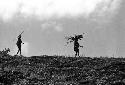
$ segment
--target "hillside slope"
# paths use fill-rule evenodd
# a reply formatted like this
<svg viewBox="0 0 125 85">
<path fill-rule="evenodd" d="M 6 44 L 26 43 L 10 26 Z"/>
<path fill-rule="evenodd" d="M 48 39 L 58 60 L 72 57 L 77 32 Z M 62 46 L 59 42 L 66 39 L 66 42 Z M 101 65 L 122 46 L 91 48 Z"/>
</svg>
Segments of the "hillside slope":
<svg viewBox="0 0 125 85">
<path fill-rule="evenodd" d="M 119 85 L 117 84 L 124 85 L 125 83 L 125 58 L 110 58 L 102 57 L 98 58 L 82 57 L 75 57 L 55 56 L 34 56 L 30 57 L 18 56 L 13 56 L 6 54 L 4 54 L 0 53 L 0 85 L 20 85 L 18 84 L 25 85 L 72 85 L 70 84 L 75 85 Z"/>
</svg>

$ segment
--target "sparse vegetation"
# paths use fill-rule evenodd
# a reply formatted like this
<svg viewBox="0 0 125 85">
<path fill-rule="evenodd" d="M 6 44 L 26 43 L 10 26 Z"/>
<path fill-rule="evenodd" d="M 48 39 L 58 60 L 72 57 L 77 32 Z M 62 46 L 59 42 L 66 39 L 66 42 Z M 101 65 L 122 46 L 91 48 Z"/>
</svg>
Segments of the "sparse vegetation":
<svg viewBox="0 0 125 85">
<path fill-rule="evenodd" d="M 98 57 L 93 58 L 89 57 L 74 57 L 54 56 L 34 56 L 30 57 L 18 56 L 13 56 L 6 54 L 5 56 L 1 51 L 0 56 L 0 85 L 124 85 L 125 83 L 125 58 L 110 58 L 104 57 L 96 58 Z"/>
</svg>

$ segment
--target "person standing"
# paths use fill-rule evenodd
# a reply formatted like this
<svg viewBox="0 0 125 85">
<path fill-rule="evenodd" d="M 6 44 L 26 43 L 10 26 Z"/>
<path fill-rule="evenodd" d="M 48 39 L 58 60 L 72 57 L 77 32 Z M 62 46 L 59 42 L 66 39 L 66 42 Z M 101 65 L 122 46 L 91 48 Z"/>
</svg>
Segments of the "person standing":
<svg viewBox="0 0 125 85">
<path fill-rule="evenodd" d="M 20 51 L 20 56 L 21 54 L 21 44 L 24 44 L 21 39 L 21 34 L 20 36 L 19 34 L 18 39 L 16 44 L 18 48 L 17 56 Z"/>
</svg>

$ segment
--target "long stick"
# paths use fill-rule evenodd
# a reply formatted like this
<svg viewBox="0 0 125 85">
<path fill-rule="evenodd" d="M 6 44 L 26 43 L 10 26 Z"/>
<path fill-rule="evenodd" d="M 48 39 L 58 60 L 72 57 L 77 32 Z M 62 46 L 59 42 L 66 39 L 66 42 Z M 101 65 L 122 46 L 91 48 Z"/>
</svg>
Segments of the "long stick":
<svg viewBox="0 0 125 85">
<path fill-rule="evenodd" d="M 22 35 L 22 33 L 25 31 L 22 31 L 20 35 L 19 33 L 19 35 L 18 38 L 21 34 Z"/>
</svg>

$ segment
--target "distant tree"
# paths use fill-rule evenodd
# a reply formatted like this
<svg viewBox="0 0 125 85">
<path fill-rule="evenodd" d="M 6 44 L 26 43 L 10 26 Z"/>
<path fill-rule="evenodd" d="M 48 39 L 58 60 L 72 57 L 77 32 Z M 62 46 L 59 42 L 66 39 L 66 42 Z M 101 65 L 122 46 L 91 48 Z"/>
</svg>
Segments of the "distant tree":
<svg viewBox="0 0 125 85">
<path fill-rule="evenodd" d="M 84 47 L 80 45 L 78 41 L 81 40 L 82 40 L 83 36 L 83 34 L 86 34 L 84 33 L 81 35 L 76 35 L 76 34 L 73 36 L 65 37 L 66 41 L 67 39 L 67 44 L 74 42 L 74 46 L 75 56 L 79 56 L 79 47 L 83 47 L 82 48 Z"/>
<path fill-rule="evenodd" d="M 0 52 L 0 53 L 4 54 L 8 54 L 10 51 L 10 49 L 8 48 L 6 48 L 1 51 Z"/>
</svg>

